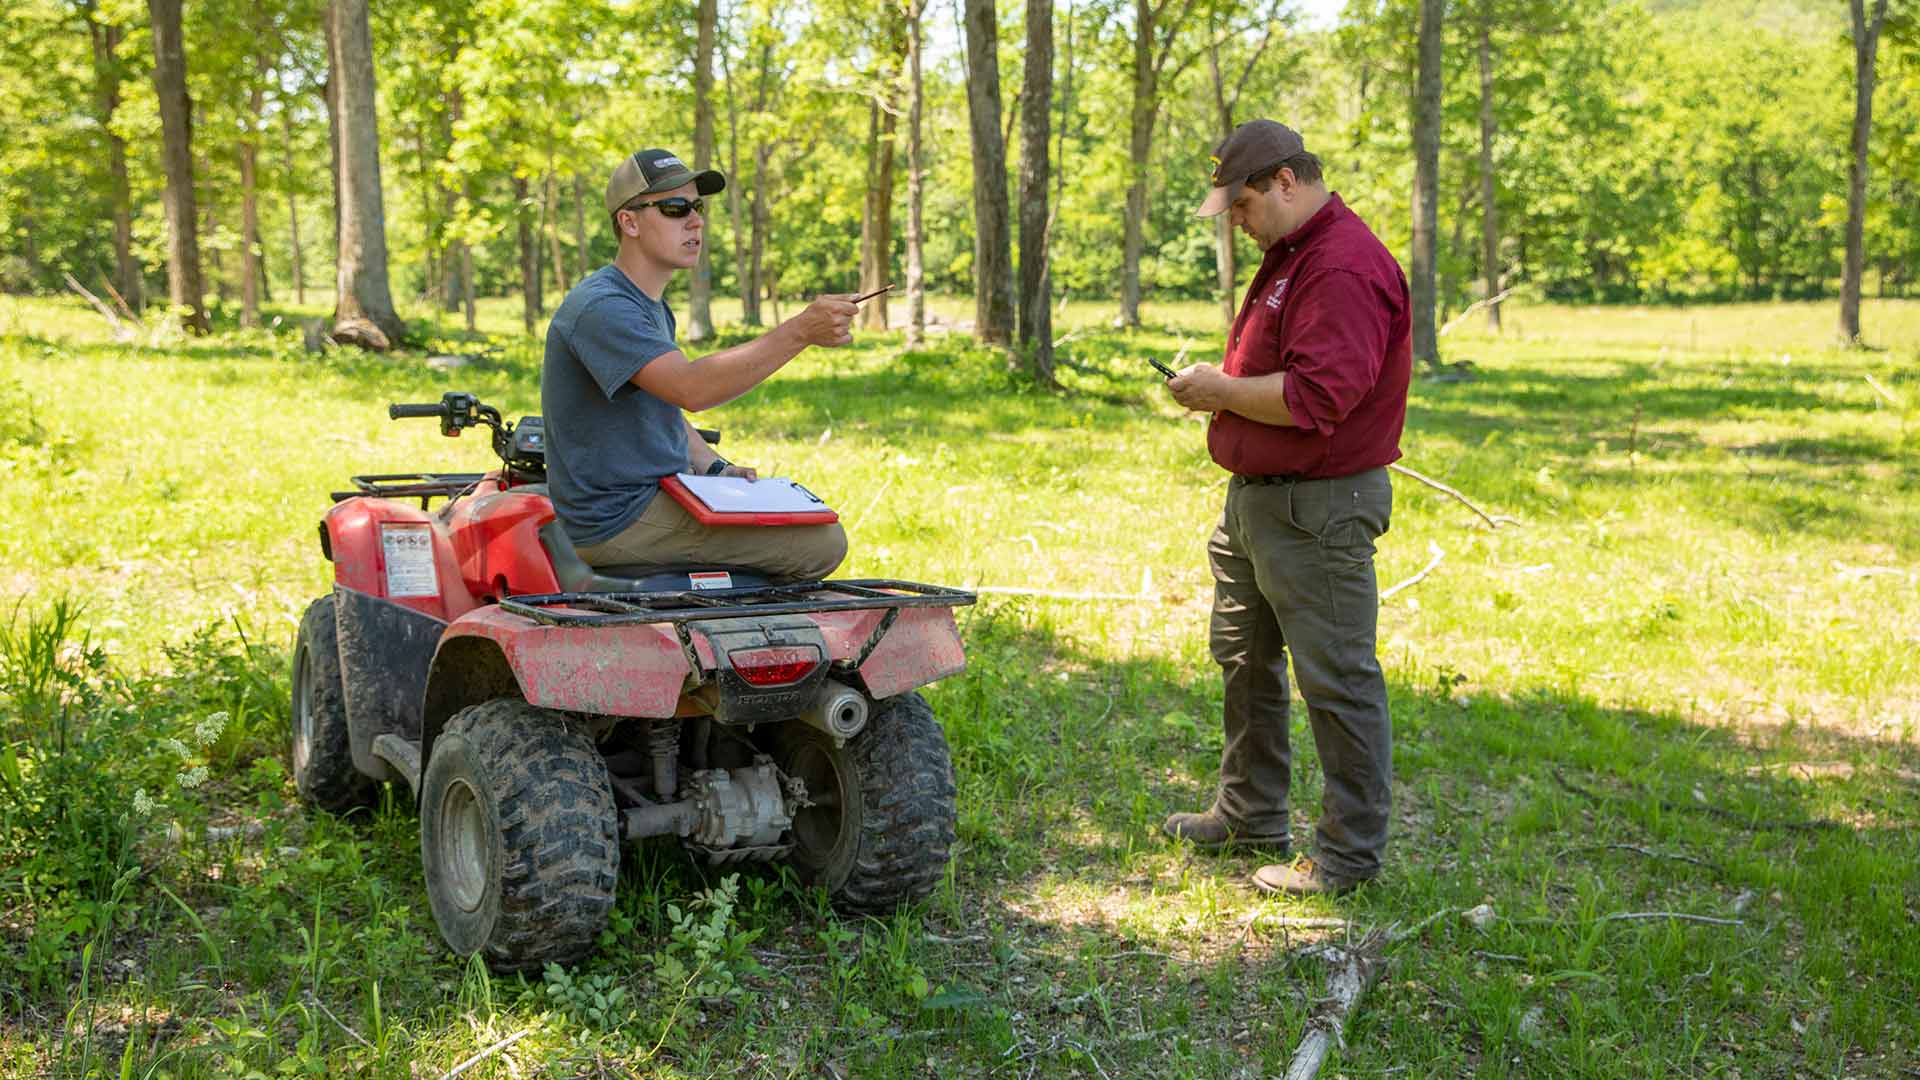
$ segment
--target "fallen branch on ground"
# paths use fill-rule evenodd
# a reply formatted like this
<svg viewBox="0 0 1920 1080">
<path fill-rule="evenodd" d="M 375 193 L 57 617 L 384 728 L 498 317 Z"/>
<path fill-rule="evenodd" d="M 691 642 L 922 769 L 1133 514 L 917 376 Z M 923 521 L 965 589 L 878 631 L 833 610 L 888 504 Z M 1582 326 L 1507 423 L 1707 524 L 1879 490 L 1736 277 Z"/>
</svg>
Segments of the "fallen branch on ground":
<svg viewBox="0 0 1920 1080">
<path fill-rule="evenodd" d="M 1512 295 L 1513 290 L 1509 289 L 1501 292 L 1495 296 L 1477 301 L 1470 305 L 1440 327 L 1435 336 L 1443 336 L 1458 323 L 1480 308 L 1500 303 Z"/>
<path fill-rule="evenodd" d="M 487 1058 L 505 1049 L 531 1033 L 532 1028 L 522 1030 L 499 1041 L 477 1053 L 457 1065 L 443 1076 L 441 1080 L 451 1080 Z"/>
<path fill-rule="evenodd" d="M 1663 852 L 1637 845 L 1621 843 L 1612 843 L 1570 847 L 1555 854 L 1555 859 L 1583 852 L 1606 850 L 1617 850 L 1626 851 L 1657 859 L 1664 859 L 1698 865 L 1712 870 L 1718 873 L 1724 873 L 1723 868 L 1712 862 L 1683 854 Z"/>
<path fill-rule="evenodd" d="M 1384 950 L 1389 938 L 1385 932 L 1373 931 L 1355 947 L 1328 946 L 1319 953 L 1333 968 L 1328 981 L 1329 995 L 1316 1004 L 1306 1024 L 1305 1030 L 1285 1073 L 1285 1080 L 1314 1080 L 1333 1048 L 1344 1045 L 1344 1031 L 1353 1010 L 1366 991 L 1378 977 L 1384 965 Z"/>
<path fill-rule="evenodd" d="M 1524 523 L 1513 517 L 1502 515 L 1490 515 L 1481 509 L 1457 490 L 1396 462 L 1389 464 L 1388 468 L 1394 471 L 1410 477 L 1424 484 L 1449 495 L 1466 506 L 1488 523 L 1489 527 L 1497 530 L 1503 523 L 1522 527 Z"/>
<path fill-rule="evenodd" d="M 1652 912 L 1620 912 L 1598 917 L 1594 922 L 1665 920 L 1695 922 L 1713 925 L 1740 926 L 1745 925 L 1744 920 L 1712 917 L 1680 912 L 1656 911 Z"/>
<path fill-rule="evenodd" d="M 1904 409 L 1904 403 L 1889 389 L 1868 373 L 1863 375 L 1864 380 L 1885 400 L 1896 409 Z"/>
<path fill-rule="evenodd" d="M 117 314 L 101 300 L 79 283 L 70 272 L 63 275 L 68 286 L 92 305 L 108 322 L 116 339 L 122 341 L 131 340 L 134 335 L 131 329 L 125 325 Z"/>
<path fill-rule="evenodd" d="M 344 1032 L 365 1048 L 372 1050 L 377 1049 L 355 1030 L 343 1022 L 328 1009 L 312 992 L 308 991 L 305 995 L 307 1001 L 318 1009 L 324 1015 Z"/>
<path fill-rule="evenodd" d="M 1423 580 L 1440 562 L 1444 556 L 1444 551 L 1436 544 L 1429 542 L 1429 548 L 1432 558 L 1419 572 L 1381 592 L 1379 600 L 1382 604 L 1398 592 Z"/>
<path fill-rule="evenodd" d="M 103 277 L 102 282 L 107 293 L 115 303 L 121 313 L 134 327 L 144 330 L 145 326 L 138 314 L 134 312 L 123 296 L 115 287 L 111 280 Z"/>
<path fill-rule="evenodd" d="M 1673 811 L 1694 810 L 1731 822 L 1751 831 L 1763 831 L 1774 829 L 1809 831 L 1846 828 L 1841 822 L 1820 818 L 1800 820 L 1767 820 L 1755 821 L 1735 812 L 1707 803 L 1685 804 L 1662 799 L 1656 802 L 1660 808 Z M 1553 776 L 1557 783 L 1568 791 L 1598 804 L 1617 803 L 1626 800 L 1601 794 L 1581 787 L 1569 781 L 1559 769 L 1553 769 Z"/>
<path fill-rule="evenodd" d="M 1409 929 L 1401 930 L 1395 925 L 1368 933 L 1359 943 L 1349 946 L 1329 944 L 1310 951 L 1334 967 L 1328 982 L 1329 996 L 1316 1004 L 1285 1074 L 1285 1080 L 1313 1080 L 1334 1047 L 1344 1045 L 1344 1030 L 1357 1003 L 1386 967 L 1386 950 L 1392 946 L 1420 935 L 1429 926 L 1455 911 L 1451 908 L 1442 908 Z"/>
</svg>

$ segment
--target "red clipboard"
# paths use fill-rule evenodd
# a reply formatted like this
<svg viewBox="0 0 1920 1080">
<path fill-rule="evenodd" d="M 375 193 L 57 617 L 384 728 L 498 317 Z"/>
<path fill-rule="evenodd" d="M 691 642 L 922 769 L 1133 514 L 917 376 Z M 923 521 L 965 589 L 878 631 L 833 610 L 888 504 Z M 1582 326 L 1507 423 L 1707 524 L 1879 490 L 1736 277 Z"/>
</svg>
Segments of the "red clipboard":
<svg viewBox="0 0 1920 1080">
<path fill-rule="evenodd" d="M 704 526 L 771 526 L 827 524 L 839 522 L 837 512 L 808 490 L 793 481 L 779 478 L 747 482 L 732 478 L 711 478 L 679 474 L 661 478 L 660 487 Z M 687 482 L 690 478 L 697 485 L 711 490 L 697 492 Z M 732 480 L 737 482 L 723 485 L 707 483 L 719 480 Z"/>
</svg>

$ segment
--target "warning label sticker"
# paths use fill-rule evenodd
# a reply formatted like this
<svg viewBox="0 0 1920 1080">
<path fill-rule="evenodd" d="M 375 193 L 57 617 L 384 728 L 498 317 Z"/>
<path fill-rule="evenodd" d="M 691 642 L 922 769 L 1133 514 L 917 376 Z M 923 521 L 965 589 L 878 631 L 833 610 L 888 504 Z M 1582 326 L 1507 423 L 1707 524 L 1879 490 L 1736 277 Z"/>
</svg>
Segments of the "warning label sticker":
<svg viewBox="0 0 1920 1080">
<path fill-rule="evenodd" d="M 386 575 L 387 596 L 393 598 L 435 596 L 439 593 L 430 526 L 423 524 L 385 524 L 381 532 Z"/>
<path fill-rule="evenodd" d="M 730 573 L 724 572 L 693 572 L 688 575 L 693 588 L 697 590 L 709 590 L 728 589 L 732 587 Z"/>
</svg>

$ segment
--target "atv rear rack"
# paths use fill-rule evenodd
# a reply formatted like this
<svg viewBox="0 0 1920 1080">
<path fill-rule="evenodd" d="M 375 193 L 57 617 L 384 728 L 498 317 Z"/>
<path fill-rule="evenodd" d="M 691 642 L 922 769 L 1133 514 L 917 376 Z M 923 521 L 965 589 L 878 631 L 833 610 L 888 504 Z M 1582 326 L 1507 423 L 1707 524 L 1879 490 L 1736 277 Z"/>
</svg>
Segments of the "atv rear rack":
<svg viewBox="0 0 1920 1080">
<path fill-rule="evenodd" d="M 826 611 L 966 606 L 977 602 L 973 593 L 947 587 L 887 579 L 857 579 L 706 591 L 689 590 L 619 593 L 590 593 L 572 592 L 521 595 L 501 599 L 499 608 L 550 626 L 607 626 L 655 623 L 681 624 L 703 620 L 762 615 L 805 614 Z"/>
</svg>

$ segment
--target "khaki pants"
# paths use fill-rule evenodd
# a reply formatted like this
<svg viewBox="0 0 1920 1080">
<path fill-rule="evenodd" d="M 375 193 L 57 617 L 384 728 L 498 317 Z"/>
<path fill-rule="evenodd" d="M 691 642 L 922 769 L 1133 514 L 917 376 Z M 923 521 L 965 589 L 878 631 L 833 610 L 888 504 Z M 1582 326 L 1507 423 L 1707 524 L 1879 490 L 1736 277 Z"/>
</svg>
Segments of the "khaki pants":
<svg viewBox="0 0 1920 1080">
<path fill-rule="evenodd" d="M 1225 742 L 1217 807 L 1227 820 L 1251 835 L 1289 832 L 1288 797 L 1291 775 L 1288 652 L 1304 700 L 1326 783 L 1314 841 L 1315 858 L 1337 874 L 1364 878 L 1378 873 L 1387 840 L 1391 793 L 1391 731 L 1385 682 L 1375 651 L 1378 602 L 1373 543 L 1389 526 L 1392 492 L 1385 468 L 1336 479 L 1301 481 L 1232 479 L 1220 525 L 1208 545 L 1216 589 L 1211 625 L 1211 651 L 1223 670 Z"/>
<path fill-rule="evenodd" d="M 848 552 L 845 534 L 840 524 L 777 526 L 710 526 L 699 523 L 672 495 L 659 491 L 636 520 L 621 533 L 601 543 L 577 548 L 578 555 L 592 566 L 629 565 L 672 567 L 699 565 L 756 570 L 783 581 L 821 581 L 839 567 Z"/>
</svg>

